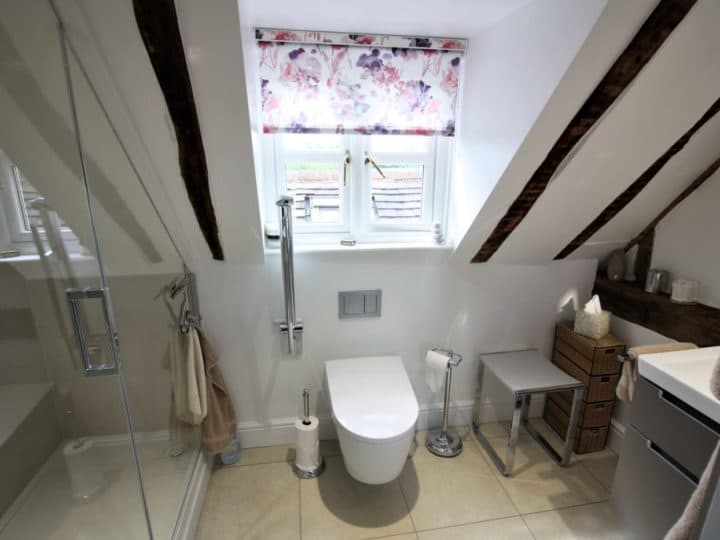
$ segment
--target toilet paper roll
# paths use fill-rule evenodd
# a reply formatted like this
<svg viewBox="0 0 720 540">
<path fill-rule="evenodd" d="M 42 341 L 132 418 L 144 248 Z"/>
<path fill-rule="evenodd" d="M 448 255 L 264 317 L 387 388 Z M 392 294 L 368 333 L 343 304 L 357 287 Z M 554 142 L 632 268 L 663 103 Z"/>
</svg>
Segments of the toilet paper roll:
<svg viewBox="0 0 720 540">
<path fill-rule="evenodd" d="M 447 369 L 449 359 L 447 353 L 431 350 L 427 352 L 426 359 L 426 383 L 432 392 L 436 392 L 443 386 Z"/>
<path fill-rule="evenodd" d="M 295 421 L 295 426 L 297 437 L 295 464 L 299 469 L 306 471 L 314 471 L 320 464 L 319 441 L 319 422 L 318 418 L 314 416 L 309 416 L 310 424 L 308 425 L 303 424 L 302 418 Z"/>
<path fill-rule="evenodd" d="M 90 498 L 102 489 L 105 484 L 105 479 L 104 474 L 93 452 L 93 441 L 86 439 L 77 439 L 66 444 L 63 449 L 63 455 L 66 467 L 71 484 L 72 494 L 73 498 L 86 500 Z"/>
</svg>

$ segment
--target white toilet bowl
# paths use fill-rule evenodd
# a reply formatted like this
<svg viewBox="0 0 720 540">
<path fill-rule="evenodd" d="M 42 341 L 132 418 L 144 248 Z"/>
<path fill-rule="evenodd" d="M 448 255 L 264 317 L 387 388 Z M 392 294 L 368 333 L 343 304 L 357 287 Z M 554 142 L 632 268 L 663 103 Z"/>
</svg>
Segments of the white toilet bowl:
<svg viewBox="0 0 720 540">
<path fill-rule="evenodd" d="M 382 356 L 326 361 L 326 373 L 333 420 L 336 427 L 346 469 L 353 478 L 366 484 L 384 484 L 398 477 L 402 470 L 412 443 L 419 410 L 416 398 L 400 356 Z"/>
</svg>

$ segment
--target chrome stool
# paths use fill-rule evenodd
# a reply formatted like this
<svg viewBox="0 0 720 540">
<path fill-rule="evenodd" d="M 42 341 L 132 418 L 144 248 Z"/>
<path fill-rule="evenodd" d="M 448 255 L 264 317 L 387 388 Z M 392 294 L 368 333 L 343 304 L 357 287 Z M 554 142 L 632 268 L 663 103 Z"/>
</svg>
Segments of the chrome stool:
<svg viewBox="0 0 720 540">
<path fill-rule="evenodd" d="M 519 429 L 521 423 L 528 433 L 562 466 L 567 466 L 570 462 L 580 407 L 585 388 L 581 382 L 562 371 L 536 350 L 526 350 L 482 355 L 480 356 L 485 371 L 493 373 L 498 379 L 514 396 L 514 410 L 504 463 L 481 432 L 478 418 L 473 419 L 473 429 L 477 437 L 489 454 L 502 474 L 510 477 L 513 469 Z M 571 412 L 562 455 L 558 454 L 546 439 L 529 424 L 528 418 L 531 394 L 544 393 L 564 390 L 573 390 L 573 398 Z"/>
<path fill-rule="evenodd" d="M 449 407 L 453 368 L 458 367 L 462 362 L 462 356 L 449 350 L 435 348 L 433 351 L 444 353 L 448 356 L 447 368 L 445 376 L 444 391 L 444 405 L 442 426 L 441 429 L 430 430 L 427 435 L 426 440 L 426 446 L 429 451 L 434 454 L 441 457 L 454 457 L 461 453 L 463 447 L 463 443 L 462 439 L 456 431 L 448 428 Z"/>
</svg>

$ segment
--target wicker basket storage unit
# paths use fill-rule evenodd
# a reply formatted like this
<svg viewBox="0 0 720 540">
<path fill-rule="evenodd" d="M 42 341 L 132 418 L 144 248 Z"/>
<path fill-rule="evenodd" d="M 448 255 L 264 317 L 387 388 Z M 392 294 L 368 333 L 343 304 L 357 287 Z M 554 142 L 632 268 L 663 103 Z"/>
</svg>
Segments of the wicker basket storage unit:
<svg viewBox="0 0 720 540">
<path fill-rule="evenodd" d="M 615 390 L 619 377 L 621 366 L 616 357 L 625 351 L 625 344 L 611 334 L 598 339 L 590 339 L 574 332 L 572 323 L 559 323 L 556 328 L 555 340 L 552 361 L 564 371 L 585 384 L 585 393 L 579 416 L 577 435 L 574 448 L 575 452 L 579 454 L 602 450 L 606 445 L 609 426 L 615 401 Z M 545 404 L 544 419 L 561 437 L 565 437 L 572 400 L 571 391 L 549 393 Z"/>
</svg>

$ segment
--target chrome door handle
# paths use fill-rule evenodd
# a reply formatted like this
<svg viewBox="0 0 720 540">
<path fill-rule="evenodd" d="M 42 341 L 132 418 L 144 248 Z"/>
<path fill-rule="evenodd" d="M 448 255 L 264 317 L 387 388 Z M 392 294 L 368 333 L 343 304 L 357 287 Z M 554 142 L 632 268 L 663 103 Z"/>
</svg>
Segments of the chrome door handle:
<svg viewBox="0 0 720 540">
<path fill-rule="evenodd" d="M 77 347 L 79 351 L 83 373 L 88 376 L 107 375 L 113 375 L 118 373 L 118 367 L 115 360 L 115 349 L 118 344 L 118 337 L 110 308 L 109 288 L 66 288 L 66 296 Z M 93 358 L 102 348 L 95 344 L 90 345 L 80 309 L 81 302 L 89 300 L 99 300 L 101 303 L 108 349 L 108 356 L 112 359 L 110 363 L 94 363 Z"/>
</svg>

